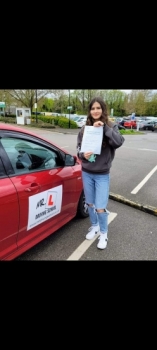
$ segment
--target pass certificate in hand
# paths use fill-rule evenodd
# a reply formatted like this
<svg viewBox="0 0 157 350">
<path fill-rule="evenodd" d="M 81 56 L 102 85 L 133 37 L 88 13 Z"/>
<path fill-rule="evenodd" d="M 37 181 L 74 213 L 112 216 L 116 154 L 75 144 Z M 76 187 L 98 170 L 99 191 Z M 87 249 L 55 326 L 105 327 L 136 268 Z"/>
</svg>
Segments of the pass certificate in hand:
<svg viewBox="0 0 157 350">
<path fill-rule="evenodd" d="M 92 152 L 95 154 L 100 154 L 101 152 L 102 143 L 103 135 L 103 126 L 96 127 L 92 126 L 85 126 L 84 131 L 81 148 L 80 152 Z"/>
</svg>

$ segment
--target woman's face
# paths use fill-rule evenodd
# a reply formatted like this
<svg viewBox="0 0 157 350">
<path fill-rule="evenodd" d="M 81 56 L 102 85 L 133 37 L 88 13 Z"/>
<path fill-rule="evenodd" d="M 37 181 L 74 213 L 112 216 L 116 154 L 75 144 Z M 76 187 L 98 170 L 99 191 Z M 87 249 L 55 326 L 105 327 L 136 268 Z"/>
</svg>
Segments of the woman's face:
<svg viewBox="0 0 157 350">
<path fill-rule="evenodd" d="M 102 114 L 102 110 L 101 105 L 97 102 L 95 102 L 92 106 L 90 112 L 91 115 L 93 119 L 98 120 L 99 120 Z"/>
</svg>

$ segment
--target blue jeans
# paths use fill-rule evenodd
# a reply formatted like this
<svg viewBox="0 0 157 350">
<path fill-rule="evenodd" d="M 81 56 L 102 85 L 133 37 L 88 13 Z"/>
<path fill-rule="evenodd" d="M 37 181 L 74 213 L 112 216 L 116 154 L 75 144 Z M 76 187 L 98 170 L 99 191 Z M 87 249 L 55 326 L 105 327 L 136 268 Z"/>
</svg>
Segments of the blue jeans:
<svg viewBox="0 0 157 350">
<path fill-rule="evenodd" d="M 82 171 L 82 176 L 84 191 L 86 203 L 88 206 L 88 210 L 90 219 L 92 226 L 95 226 L 99 225 L 100 227 L 100 232 L 104 234 L 108 234 L 108 219 L 109 211 L 106 209 L 107 207 L 109 196 L 110 178 L 110 174 L 103 175 L 97 174 L 92 174 Z M 97 212 L 98 209 L 104 209 L 105 211 L 101 213 Z M 93 206 L 89 206 L 89 205 L 89 204 Z"/>
</svg>

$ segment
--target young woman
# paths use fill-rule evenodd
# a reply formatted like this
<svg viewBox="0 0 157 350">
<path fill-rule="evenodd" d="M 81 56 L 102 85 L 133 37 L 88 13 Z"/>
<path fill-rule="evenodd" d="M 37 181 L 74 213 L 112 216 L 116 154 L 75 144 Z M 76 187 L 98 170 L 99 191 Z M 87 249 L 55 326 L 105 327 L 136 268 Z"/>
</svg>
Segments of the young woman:
<svg viewBox="0 0 157 350">
<path fill-rule="evenodd" d="M 89 215 L 91 223 L 91 226 L 88 231 L 89 231 L 86 235 L 86 239 L 89 240 L 93 239 L 95 235 L 99 236 L 99 241 L 96 248 L 102 249 L 106 248 L 108 240 L 108 217 L 109 213 L 107 207 L 109 197 L 110 177 L 110 170 L 115 154 L 115 150 L 123 145 L 124 137 L 120 133 L 117 124 L 109 121 L 106 104 L 101 97 L 96 97 L 91 100 L 88 109 L 88 113 L 86 125 L 97 127 L 103 126 L 103 137 L 101 151 L 100 155 L 93 155 L 92 152 L 88 152 L 80 153 L 81 146 L 85 125 L 79 132 L 77 138 L 77 145 L 78 155 L 82 163 L 82 177 L 84 189 L 86 203 L 88 206 Z"/>
</svg>

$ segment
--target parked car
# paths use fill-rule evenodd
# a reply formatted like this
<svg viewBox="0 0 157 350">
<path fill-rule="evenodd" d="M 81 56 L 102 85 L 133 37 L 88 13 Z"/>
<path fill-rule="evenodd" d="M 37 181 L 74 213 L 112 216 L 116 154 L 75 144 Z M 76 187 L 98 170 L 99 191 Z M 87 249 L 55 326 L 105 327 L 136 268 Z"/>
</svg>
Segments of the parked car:
<svg viewBox="0 0 157 350">
<path fill-rule="evenodd" d="M 86 124 L 86 122 L 87 118 L 83 117 L 80 117 L 80 118 L 76 120 L 76 123 L 79 128 L 80 128 Z"/>
<path fill-rule="evenodd" d="M 40 115 L 42 114 L 42 112 L 37 112 L 39 111 L 35 112 L 37 111 L 34 112 L 33 110 L 31 114 L 33 115 L 37 115 L 35 114 Z"/>
<path fill-rule="evenodd" d="M 154 124 L 155 124 L 157 123 L 153 120 L 144 120 L 146 121 L 141 121 L 139 125 L 139 129 L 144 130 L 150 130 L 154 131 Z"/>
<path fill-rule="evenodd" d="M 124 118 L 120 118 L 122 119 L 118 121 L 118 124 L 124 126 L 124 124 L 125 122 L 131 120 L 129 118 L 125 117 Z"/>
<path fill-rule="evenodd" d="M 74 116 L 73 121 L 77 122 L 75 123 L 78 124 L 76 123 L 82 119 L 78 116 L 76 117 L 75 118 Z"/>
<path fill-rule="evenodd" d="M 126 128 L 130 128 L 135 129 L 137 127 L 137 123 L 136 120 L 126 120 L 128 121 L 124 121 L 124 127 Z"/>
<path fill-rule="evenodd" d="M 144 126 L 148 124 L 148 121 L 150 124 L 150 120 L 139 120 L 137 124 L 138 124 L 139 131 L 140 130 L 144 130 Z"/>
<path fill-rule="evenodd" d="M 123 126 L 119 124 L 118 125 L 118 129 L 121 130 L 125 130 L 127 129 Z"/>
<path fill-rule="evenodd" d="M 155 131 L 157 132 L 157 121 L 153 123 L 155 124 L 153 125 L 152 126 L 152 132 Z"/>
<path fill-rule="evenodd" d="M 86 119 L 82 118 L 78 119 L 80 120 L 75 120 L 76 124 L 77 122 L 78 127 L 80 127 L 80 128 L 84 125 L 86 124 Z M 121 129 L 125 130 L 126 128 L 125 127 L 121 125 L 116 122 L 118 126 L 119 130 L 123 130 Z"/>
<path fill-rule="evenodd" d="M 7 124 L 0 124 L 0 214 L 0 260 L 12 260 L 20 255 L 53 233 L 67 223 L 77 215 L 83 218 L 88 217 L 88 210 L 85 201 L 81 173 L 81 163 L 78 157 L 69 153 L 55 144 L 25 129 Z"/>
<path fill-rule="evenodd" d="M 123 123 L 123 118 L 121 117 L 117 117 L 115 121 L 117 124 L 122 125 L 121 123 Z"/>
</svg>

